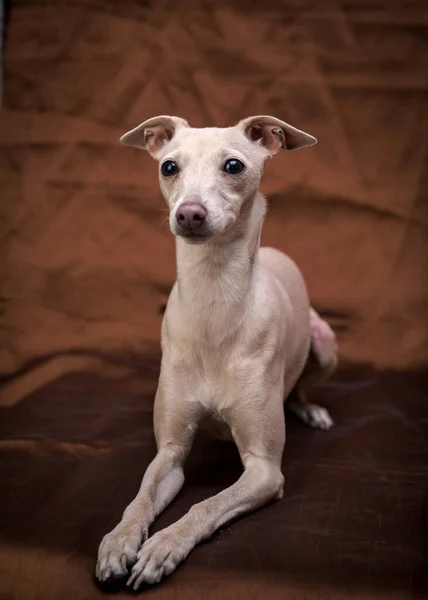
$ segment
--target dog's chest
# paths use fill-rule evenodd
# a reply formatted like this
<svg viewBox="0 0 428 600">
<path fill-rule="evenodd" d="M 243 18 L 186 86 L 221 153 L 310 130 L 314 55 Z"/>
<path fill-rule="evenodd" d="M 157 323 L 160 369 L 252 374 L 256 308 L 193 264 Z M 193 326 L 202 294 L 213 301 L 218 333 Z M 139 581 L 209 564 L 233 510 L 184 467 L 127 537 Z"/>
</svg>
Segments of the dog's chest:
<svg viewBox="0 0 428 600">
<path fill-rule="evenodd" d="M 252 392 L 261 397 L 263 390 L 263 382 L 271 379 L 270 373 L 278 367 L 277 360 L 272 361 L 276 350 L 271 346 L 250 351 L 245 346 L 238 335 L 234 342 L 217 346 L 208 341 L 193 343 L 188 339 L 186 344 L 171 344 L 165 357 L 164 366 L 170 373 L 174 386 L 182 390 L 187 398 L 192 398 L 201 405 L 207 413 L 220 420 L 226 420 L 229 408 L 238 401 L 248 398 Z"/>
<path fill-rule="evenodd" d="M 221 347 L 214 347 L 209 344 L 205 346 L 198 345 L 186 356 L 182 354 L 183 362 L 186 363 L 182 372 L 184 385 L 189 386 L 196 392 L 199 402 L 203 405 L 207 412 L 211 413 L 220 417 L 222 412 L 227 406 L 236 383 L 233 374 L 233 366 L 237 360 L 233 353 Z"/>
</svg>

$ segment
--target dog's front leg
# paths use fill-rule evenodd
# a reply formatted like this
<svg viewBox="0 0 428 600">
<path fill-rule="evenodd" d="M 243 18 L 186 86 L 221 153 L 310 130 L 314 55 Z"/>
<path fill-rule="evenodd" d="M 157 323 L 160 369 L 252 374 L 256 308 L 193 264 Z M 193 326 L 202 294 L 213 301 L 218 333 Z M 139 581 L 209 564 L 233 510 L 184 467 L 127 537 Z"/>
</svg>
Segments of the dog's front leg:
<svg viewBox="0 0 428 600">
<path fill-rule="evenodd" d="M 174 498 L 183 485 L 184 477 L 182 466 L 191 446 L 197 424 L 197 409 L 195 403 L 167 395 L 160 384 L 154 405 L 154 419 L 158 453 L 146 471 L 139 490 L 135 498 L 124 511 L 122 519 L 116 527 L 102 539 L 99 549 L 95 576 L 101 581 L 124 577 L 137 559 L 137 554 L 142 542 L 147 538 L 149 527 L 155 519 Z"/>
<path fill-rule="evenodd" d="M 167 528 L 158 532 L 144 543 L 138 555 L 139 559 L 133 568 L 128 584 L 137 589 L 143 582 L 151 584 L 158 582 L 165 575 L 172 573 L 180 562 L 184 560 L 195 546 L 203 540 L 208 538 L 225 523 L 241 515 L 256 509 L 273 499 L 282 497 L 284 480 L 281 470 L 281 460 L 285 439 L 285 428 L 281 393 L 266 404 L 245 402 L 240 410 L 236 410 L 230 425 L 244 465 L 244 472 L 235 484 L 213 497 L 193 506 L 183 518 Z"/>
</svg>

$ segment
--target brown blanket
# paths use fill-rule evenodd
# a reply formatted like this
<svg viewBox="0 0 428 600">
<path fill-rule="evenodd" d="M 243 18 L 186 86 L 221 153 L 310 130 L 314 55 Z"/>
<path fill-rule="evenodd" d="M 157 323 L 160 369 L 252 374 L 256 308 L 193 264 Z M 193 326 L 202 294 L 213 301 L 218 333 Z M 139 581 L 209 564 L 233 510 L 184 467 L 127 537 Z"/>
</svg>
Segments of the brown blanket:
<svg viewBox="0 0 428 600">
<path fill-rule="evenodd" d="M 421 513 L 428 489 L 426 433 L 427 408 L 422 375 L 403 373 L 423 369 L 428 364 L 428 170 L 427 65 L 428 6 L 424 0 L 331 0 L 198 1 L 104 0 L 59 1 L 15 0 L 12 5 L 4 67 L 3 106 L 0 117 L 0 477 L 0 598 L 81 600 L 99 597 L 91 577 L 98 539 L 118 518 L 154 452 L 150 412 L 158 371 L 160 318 L 175 275 L 174 243 L 166 227 L 154 161 L 141 152 L 118 145 L 120 134 L 155 114 L 177 114 L 196 126 L 231 124 L 250 114 L 273 114 L 318 137 L 318 147 L 277 157 L 267 165 L 263 186 L 270 205 L 262 241 L 290 253 L 304 272 L 314 305 L 338 332 L 343 364 L 371 366 L 345 368 L 333 386 L 321 390 L 338 422 L 338 429 L 323 435 L 293 424 L 284 462 L 286 499 L 234 525 L 194 552 L 178 574 L 152 594 L 167 598 L 224 598 L 228 588 L 232 598 L 284 597 L 285 590 L 300 590 L 299 600 L 319 588 L 320 598 L 369 597 L 421 589 L 426 515 Z M 193 455 L 187 489 L 159 522 L 160 527 L 180 515 L 191 503 L 220 489 L 235 477 L 240 469 L 232 447 L 203 440 Z"/>
</svg>

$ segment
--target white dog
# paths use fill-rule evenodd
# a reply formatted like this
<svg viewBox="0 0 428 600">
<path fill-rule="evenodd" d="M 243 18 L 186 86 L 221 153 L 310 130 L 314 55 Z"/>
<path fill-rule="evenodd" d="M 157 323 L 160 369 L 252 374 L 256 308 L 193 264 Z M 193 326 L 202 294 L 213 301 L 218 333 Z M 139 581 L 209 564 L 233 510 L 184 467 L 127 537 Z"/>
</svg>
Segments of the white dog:
<svg viewBox="0 0 428 600">
<path fill-rule="evenodd" d="M 304 400 L 305 388 L 331 373 L 337 364 L 337 347 L 334 333 L 310 306 L 303 278 L 295 264 L 283 253 L 271 248 L 259 248 L 261 228 L 267 205 L 258 190 L 265 160 L 282 149 L 291 150 L 316 144 L 315 138 L 275 118 L 267 116 L 251 117 L 230 128 L 193 129 L 180 117 L 159 116 L 146 121 L 122 137 L 122 143 L 148 150 L 160 163 L 160 187 L 170 209 L 170 227 L 177 240 L 177 280 L 170 296 L 162 327 L 162 365 L 154 409 L 154 424 L 158 453 L 147 469 L 137 496 L 126 509 L 119 524 L 103 538 L 99 549 L 96 575 L 100 581 L 126 576 L 131 568 L 128 584 L 137 589 L 143 582 L 151 584 L 172 573 L 198 543 L 209 537 L 226 522 L 282 496 L 284 479 L 280 469 L 285 440 L 284 401 L 293 392 L 289 407 L 308 424 L 328 429 L 333 423 L 326 410 Z M 231 433 L 240 452 L 244 472 L 235 484 L 213 497 L 193 506 L 182 519 L 146 540 L 151 523 L 176 495 L 184 483 L 183 466 L 199 424 L 208 418 L 213 422 L 213 431 Z"/>
</svg>

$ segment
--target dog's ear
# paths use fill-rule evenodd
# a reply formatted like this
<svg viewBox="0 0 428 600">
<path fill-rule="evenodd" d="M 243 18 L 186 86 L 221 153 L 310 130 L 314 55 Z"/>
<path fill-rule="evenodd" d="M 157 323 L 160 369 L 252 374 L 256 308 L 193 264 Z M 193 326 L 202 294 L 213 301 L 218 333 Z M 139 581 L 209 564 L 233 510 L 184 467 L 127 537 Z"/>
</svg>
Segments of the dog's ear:
<svg viewBox="0 0 428 600">
<path fill-rule="evenodd" d="M 177 129 L 181 127 L 189 127 L 188 122 L 181 118 L 170 116 L 156 116 L 142 123 L 135 128 L 126 133 L 120 138 L 120 142 L 125 145 L 131 146 L 147 150 L 151 155 L 155 157 L 161 148 L 169 142 L 175 134 Z"/>
<path fill-rule="evenodd" d="M 274 117 L 268 116 L 254 116 L 243 120 L 237 125 L 243 129 L 246 136 L 252 141 L 259 144 L 267 149 L 271 155 L 276 154 L 279 150 L 283 149 L 288 151 L 316 144 L 318 139 Z"/>
</svg>

